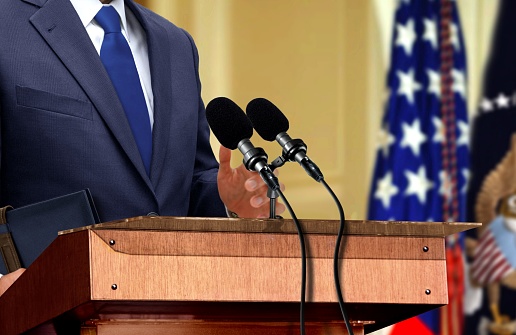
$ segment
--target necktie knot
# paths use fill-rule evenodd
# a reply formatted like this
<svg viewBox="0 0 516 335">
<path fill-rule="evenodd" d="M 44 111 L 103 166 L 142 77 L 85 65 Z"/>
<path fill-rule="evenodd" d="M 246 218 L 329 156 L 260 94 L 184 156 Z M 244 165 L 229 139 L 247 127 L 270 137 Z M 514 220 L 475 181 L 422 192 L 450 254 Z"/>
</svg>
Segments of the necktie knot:
<svg viewBox="0 0 516 335">
<path fill-rule="evenodd" d="M 104 29 L 105 34 L 110 33 L 121 33 L 120 19 L 118 14 L 114 7 L 110 6 L 103 6 L 96 15 L 95 19 L 100 26 Z"/>
</svg>

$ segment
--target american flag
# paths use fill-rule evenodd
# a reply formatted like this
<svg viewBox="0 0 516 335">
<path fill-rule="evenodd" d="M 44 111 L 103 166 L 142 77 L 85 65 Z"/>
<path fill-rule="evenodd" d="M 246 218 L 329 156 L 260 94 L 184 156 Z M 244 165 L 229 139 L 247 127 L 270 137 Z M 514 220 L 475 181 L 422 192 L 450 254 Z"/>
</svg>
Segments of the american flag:
<svg viewBox="0 0 516 335">
<path fill-rule="evenodd" d="M 471 277 L 476 283 L 484 286 L 492 283 L 501 281 L 506 276 L 515 270 L 516 266 L 516 237 L 513 232 L 506 227 L 504 222 L 504 218 L 499 216 L 494 220 L 484 232 L 480 235 L 478 245 L 475 250 L 474 259 L 471 269 Z"/>
<path fill-rule="evenodd" d="M 465 47 L 462 36 L 456 2 L 448 0 L 400 0 L 396 11 L 392 45 L 391 62 L 387 80 L 389 95 L 380 133 L 380 138 L 370 195 L 368 217 L 373 220 L 431 221 L 465 221 L 465 195 L 468 176 L 469 134 L 466 101 L 466 66 Z M 455 262 L 449 268 L 458 273 L 449 273 L 450 304 L 455 306 L 453 310 L 430 312 L 398 324 L 392 328 L 391 334 L 460 334 L 462 329 L 462 311 L 461 307 L 463 291 L 462 252 L 460 239 L 456 236 L 447 242 L 449 262 Z"/>
</svg>

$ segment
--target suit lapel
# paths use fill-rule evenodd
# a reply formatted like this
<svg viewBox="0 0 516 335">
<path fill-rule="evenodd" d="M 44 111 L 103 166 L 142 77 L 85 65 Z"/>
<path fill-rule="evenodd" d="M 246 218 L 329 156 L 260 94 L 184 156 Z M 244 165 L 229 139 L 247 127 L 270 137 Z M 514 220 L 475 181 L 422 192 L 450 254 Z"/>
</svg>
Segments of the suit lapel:
<svg viewBox="0 0 516 335">
<path fill-rule="evenodd" d="M 146 173 L 137 147 L 123 109 L 109 77 L 103 66 L 95 49 L 74 8 L 68 0 L 47 0 L 45 4 L 29 19 L 33 25 L 76 79 L 86 93 L 109 128 L 150 188 L 153 188 Z M 23 0 L 33 2 L 37 0 Z M 43 4 L 43 0 L 38 1 Z"/>
<path fill-rule="evenodd" d="M 171 75 L 172 71 L 171 66 L 171 60 L 173 56 L 170 50 L 169 37 L 165 29 L 147 16 L 140 8 L 131 1 L 126 1 L 126 3 L 132 11 L 146 32 L 148 48 L 152 87 L 154 98 L 154 116 L 153 139 L 153 150 L 151 168 L 151 179 L 153 185 L 157 185 L 164 165 L 171 132 L 171 119 L 173 112 L 173 104 L 172 97 L 173 89 L 171 85 L 172 80 Z"/>
</svg>

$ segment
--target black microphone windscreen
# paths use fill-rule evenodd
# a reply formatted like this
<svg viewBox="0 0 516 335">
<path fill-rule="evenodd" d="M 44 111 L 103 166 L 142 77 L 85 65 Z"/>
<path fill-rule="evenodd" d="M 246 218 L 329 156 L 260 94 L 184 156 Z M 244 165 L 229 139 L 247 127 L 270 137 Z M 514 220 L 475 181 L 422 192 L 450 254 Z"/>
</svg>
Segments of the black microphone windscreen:
<svg viewBox="0 0 516 335">
<path fill-rule="evenodd" d="M 238 105 L 228 98 L 224 97 L 218 97 L 209 102 L 206 108 L 206 117 L 214 135 L 223 146 L 232 150 L 236 149 L 240 140 L 252 138 L 253 133 L 253 127 L 251 122 L 243 111 Z"/>
<path fill-rule="evenodd" d="M 285 116 L 273 103 L 266 99 L 262 98 L 255 98 L 247 104 L 246 111 L 247 115 L 251 121 L 254 128 L 262 138 L 268 141 L 273 141 L 279 133 L 286 132 L 289 128 L 289 124 L 288 120 Z"/>
</svg>

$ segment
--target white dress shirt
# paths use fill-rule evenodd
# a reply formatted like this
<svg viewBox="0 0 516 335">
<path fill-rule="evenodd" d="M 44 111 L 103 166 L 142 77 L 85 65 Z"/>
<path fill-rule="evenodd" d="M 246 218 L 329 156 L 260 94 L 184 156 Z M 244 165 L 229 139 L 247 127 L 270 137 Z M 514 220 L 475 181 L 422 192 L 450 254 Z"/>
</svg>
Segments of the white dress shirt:
<svg viewBox="0 0 516 335">
<path fill-rule="evenodd" d="M 151 84 L 150 67 L 149 62 L 147 41 L 145 32 L 139 22 L 131 11 L 126 9 L 123 0 L 112 0 L 109 5 L 113 6 L 120 16 L 122 34 L 124 35 L 129 45 L 134 58 L 148 110 L 152 130 L 154 120 L 153 113 L 153 96 Z M 91 40 L 99 55 L 104 37 L 104 31 L 100 25 L 93 19 L 103 5 L 99 0 L 70 0 L 81 20 Z"/>
</svg>

